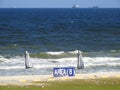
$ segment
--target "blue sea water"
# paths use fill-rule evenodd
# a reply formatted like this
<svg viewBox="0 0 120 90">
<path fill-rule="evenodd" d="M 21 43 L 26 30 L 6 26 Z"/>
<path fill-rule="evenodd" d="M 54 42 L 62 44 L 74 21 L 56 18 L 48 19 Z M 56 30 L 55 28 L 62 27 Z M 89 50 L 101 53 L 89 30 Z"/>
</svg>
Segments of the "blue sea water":
<svg viewBox="0 0 120 90">
<path fill-rule="evenodd" d="M 120 67 L 120 9 L 105 9 L 101 8 L 95 9 L 63 9 L 65 8 L 59 9 L 61 8 L 53 9 L 36 9 L 22 9 L 14 8 L 10 9 L 0 9 L 0 75 L 13 75 L 30 74 L 31 72 L 25 70 L 24 67 L 24 53 L 27 49 L 30 53 L 34 67 L 34 69 L 31 73 L 38 74 L 49 74 L 52 72 L 52 68 L 54 67 L 61 66 L 76 66 L 76 62 L 77 58 L 76 56 L 77 52 L 76 50 L 78 49 L 82 51 L 83 55 L 83 59 L 85 63 L 85 68 L 84 73 L 95 72 L 102 72 L 119 71 Z M 42 67 L 43 71 L 38 72 L 38 70 Z M 77 73 L 78 73 L 82 72 L 78 70 Z"/>
</svg>

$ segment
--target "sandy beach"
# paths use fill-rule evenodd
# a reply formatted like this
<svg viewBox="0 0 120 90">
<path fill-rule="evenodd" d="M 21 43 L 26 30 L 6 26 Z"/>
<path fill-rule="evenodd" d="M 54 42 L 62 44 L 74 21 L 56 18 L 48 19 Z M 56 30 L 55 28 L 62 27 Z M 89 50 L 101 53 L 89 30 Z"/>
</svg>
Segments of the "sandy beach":
<svg viewBox="0 0 120 90">
<path fill-rule="evenodd" d="M 56 77 L 58 78 L 51 76 L 53 75 L 28 75 L 14 76 L 0 76 L 0 85 L 34 85 L 33 81 L 34 82 L 44 82 L 59 81 L 69 80 L 78 79 L 96 79 L 111 78 L 120 78 L 120 72 L 106 72 L 102 73 L 96 73 L 82 74 L 77 74 L 73 77 Z"/>
</svg>

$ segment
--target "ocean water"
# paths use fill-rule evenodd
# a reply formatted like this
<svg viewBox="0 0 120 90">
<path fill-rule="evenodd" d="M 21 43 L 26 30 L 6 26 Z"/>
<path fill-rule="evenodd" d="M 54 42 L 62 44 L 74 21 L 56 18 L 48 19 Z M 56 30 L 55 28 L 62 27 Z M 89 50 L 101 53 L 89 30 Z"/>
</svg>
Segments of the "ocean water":
<svg viewBox="0 0 120 90">
<path fill-rule="evenodd" d="M 71 66 L 75 67 L 77 66 L 77 51 L 78 49 L 82 51 L 83 59 L 85 66 L 84 70 L 79 70 L 76 68 L 76 73 L 86 73 L 109 72 L 120 72 L 120 9 L 88 9 L 58 9 L 31 9 L 19 9 L 15 8 L 11 9 L 0 9 L 0 75 L 29 75 L 38 74 L 36 75 L 53 74 L 53 67 L 67 67 Z M 29 69 L 25 69 L 24 60 L 24 55 L 26 49 L 30 53 L 32 64 L 33 62 L 33 68 Z"/>
</svg>

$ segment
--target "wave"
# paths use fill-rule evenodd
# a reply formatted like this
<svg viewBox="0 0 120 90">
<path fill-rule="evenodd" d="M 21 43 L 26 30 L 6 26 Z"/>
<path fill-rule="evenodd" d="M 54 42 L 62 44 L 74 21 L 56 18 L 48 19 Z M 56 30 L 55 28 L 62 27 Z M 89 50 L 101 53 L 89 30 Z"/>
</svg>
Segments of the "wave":
<svg viewBox="0 0 120 90">
<path fill-rule="evenodd" d="M 77 53 L 77 50 L 73 51 L 65 51 L 67 52 L 63 51 L 55 52 L 50 51 L 52 52 L 45 52 L 35 53 L 29 54 L 32 56 L 30 57 L 35 57 L 39 58 L 50 59 L 48 58 L 53 59 L 63 58 L 72 57 L 76 57 Z"/>
<path fill-rule="evenodd" d="M 47 59 L 51 58 L 52 59 L 64 58 L 75 57 L 77 56 L 78 50 L 73 50 L 75 51 L 63 51 L 53 52 L 55 51 L 47 52 L 33 53 L 31 53 L 31 56 L 35 58 L 35 57 Z M 83 56 L 88 57 L 119 57 L 120 53 L 120 50 L 109 50 L 111 51 L 106 51 L 92 52 L 82 52 Z"/>
<path fill-rule="evenodd" d="M 71 66 L 76 67 L 77 65 L 77 53 L 78 51 L 76 50 L 74 51 L 67 51 L 51 52 L 53 51 L 49 52 L 32 53 L 30 53 L 31 59 L 30 59 L 33 64 L 33 68 L 35 69 L 44 68 L 51 68 L 51 69 L 55 67 L 66 67 Z M 103 68 L 107 70 L 109 67 L 109 69 L 114 68 L 119 68 L 120 70 L 119 66 L 120 68 L 120 57 L 115 57 L 113 56 L 120 53 L 119 49 L 118 51 L 112 50 L 111 50 L 109 55 L 107 52 L 82 52 L 83 56 L 83 58 L 84 64 L 86 69 L 90 69 L 90 71 L 93 70 L 98 70 L 98 71 L 102 68 Z M 16 56 L 12 57 L 12 56 L 8 58 L 8 57 L 1 55 L 0 56 L 0 70 L 9 70 L 13 69 L 12 70 L 16 69 L 20 70 L 18 69 L 25 69 L 25 60 L 24 55 Z"/>
<path fill-rule="evenodd" d="M 77 65 L 77 55 L 76 57 L 74 56 L 72 57 L 71 55 L 70 57 L 58 58 L 45 58 L 31 57 L 31 59 L 30 59 L 33 64 L 33 68 L 37 68 L 35 69 L 42 68 L 46 68 L 61 67 L 66 67 L 71 66 L 76 67 Z M 112 67 L 116 67 L 120 66 L 120 57 L 83 57 L 84 65 L 85 63 L 85 68 L 90 68 L 95 67 L 93 68 L 102 67 L 106 67 L 110 68 Z M 17 56 L 10 58 L 6 58 L 2 56 L 0 56 L 0 69 L 23 69 L 24 67 L 25 60 L 24 62 L 24 56 Z M 52 52 L 48 52 L 46 53 L 54 55 L 59 56 L 64 53 L 64 54 L 67 53 L 72 53 L 76 55 L 76 53 L 70 52 L 59 52 L 61 53 L 54 52 L 50 53 Z"/>
<path fill-rule="evenodd" d="M 4 58 L 4 57 L 0 55 L 0 62 L 8 62 L 9 60 L 10 59 Z"/>
<path fill-rule="evenodd" d="M 59 51 L 61 52 L 46 52 L 47 54 L 54 55 L 59 55 L 65 53 L 64 51 Z"/>
<path fill-rule="evenodd" d="M 22 66 L 2 66 L 4 67 L 0 67 L 0 69 L 9 70 L 10 70 L 13 69 L 11 70 L 16 69 L 24 69 L 26 67 Z"/>
<path fill-rule="evenodd" d="M 49 59 L 58 59 L 63 58 L 76 57 L 78 52 L 78 50 L 73 50 L 75 51 L 54 51 L 40 52 L 35 52 L 37 53 L 33 52 L 30 52 L 30 56 L 34 58 L 38 58 Z M 95 51 L 90 51 L 84 52 L 83 50 L 82 55 L 85 57 L 119 57 L 120 53 L 120 52 L 119 48 L 118 50 L 114 50 L 104 51 L 97 51 L 99 52 Z M 11 54 L 9 53 L 10 54 L 5 54 L 2 56 L 0 56 L 0 57 L 4 57 L 3 56 L 7 58 L 10 58 L 14 56 L 15 58 L 17 55 L 19 56 L 23 56 L 24 52 L 22 53 L 21 51 L 18 55 L 18 53 L 17 54 L 15 53 L 16 54 L 12 53 Z"/>
<path fill-rule="evenodd" d="M 74 50 L 76 51 L 68 51 L 64 52 L 66 51 L 53 52 L 46 52 L 47 54 L 54 55 L 59 55 L 67 53 L 70 54 L 77 54 L 78 52 L 78 50 Z"/>
<path fill-rule="evenodd" d="M 118 57 L 85 57 L 84 59 L 84 63 L 86 63 L 86 67 L 88 67 L 95 66 L 93 67 L 98 66 L 115 66 L 120 65 L 120 58 Z"/>
</svg>

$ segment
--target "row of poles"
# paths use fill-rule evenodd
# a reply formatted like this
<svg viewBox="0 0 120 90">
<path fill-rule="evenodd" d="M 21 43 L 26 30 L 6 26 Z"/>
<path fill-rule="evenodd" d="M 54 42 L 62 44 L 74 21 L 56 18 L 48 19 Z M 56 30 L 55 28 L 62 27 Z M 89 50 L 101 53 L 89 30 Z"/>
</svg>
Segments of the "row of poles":
<svg viewBox="0 0 120 90">
<path fill-rule="evenodd" d="M 78 49 L 77 60 L 77 68 L 79 69 L 83 69 L 84 68 L 84 64 L 82 56 L 82 52 L 79 50 Z M 30 56 L 28 51 L 25 51 L 25 67 L 26 69 L 31 68 L 33 67 L 32 62 L 30 60 Z"/>
</svg>

